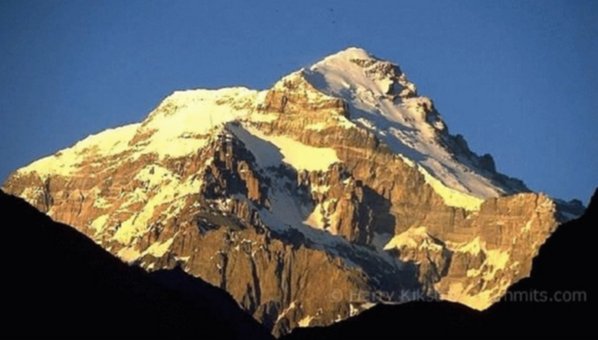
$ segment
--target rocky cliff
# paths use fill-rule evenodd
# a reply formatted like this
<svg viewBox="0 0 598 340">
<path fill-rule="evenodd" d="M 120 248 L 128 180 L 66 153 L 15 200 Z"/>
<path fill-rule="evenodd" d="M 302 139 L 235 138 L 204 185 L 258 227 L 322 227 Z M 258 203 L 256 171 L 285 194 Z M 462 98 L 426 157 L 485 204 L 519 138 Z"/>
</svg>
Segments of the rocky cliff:
<svg viewBox="0 0 598 340">
<path fill-rule="evenodd" d="M 541 247 L 539 253 L 534 259 L 530 276 L 511 286 L 501 300 L 484 311 L 477 311 L 456 303 L 441 301 L 414 301 L 399 305 L 379 305 L 361 314 L 330 326 L 296 329 L 284 339 L 353 339 L 372 338 L 377 339 L 416 338 L 442 338 L 477 339 L 481 337 L 501 339 L 510 338 L 568 338 L 591 339 L 596 335 L 594 312 L 596 308 L 596 280 L 592 272 L 586 269 L 592 265 L 593 244 L 596 237 L 595 221 L 598 216 L 598 191 L 595 192 L 587 209 L 581 218 L 570 221 L 560 226 Z"/>
<path fill-rule="evenodd" d="M 431 100 L 420 95 L 397 65 L 376 58 L 361 49 L 350 48 L 287 76 L 265 91 L 236 88 L 176 92 L 164 100 L 143 122 L 101 132 L 14 172 L 2 189 L 23 198 L 54 219 L 73 226 L 122 259 L 150 271 L 181 266 L 186 272 L 227 290 L 249 313 L 278 335 L 297 327 L 329 324 L 355 314 L 379 302 L 402 302 L 416 296 L 440 297 L 484 310 L 502 296 L 509 285 L 529 274 L 533 256 L 558 224 L 583 208 L 561 204 L 544 195 L 530 192 L 521 181 L 497 173 L 492 156 L 473 154 L 462 136 L 452 136 Z"/>
</svg>

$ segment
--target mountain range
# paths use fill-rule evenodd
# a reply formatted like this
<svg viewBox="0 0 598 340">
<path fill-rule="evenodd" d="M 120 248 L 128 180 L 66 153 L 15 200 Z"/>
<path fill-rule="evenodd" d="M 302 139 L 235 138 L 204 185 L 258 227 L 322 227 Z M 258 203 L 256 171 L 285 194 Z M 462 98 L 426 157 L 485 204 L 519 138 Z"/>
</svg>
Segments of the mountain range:
<svg viewBox="0 0 598 340">
<path fill-rule="evenodd" d="M 483 311 L 502 298 L 509 286 L 531 274 L 533 258 L 559 224 L 580 216 L 585 209 L 579 201 L 565 202 L 529 190 L 521 180 L 499 173 L 491 156 L 473 153 L 463 136 L 452 134 L 431 99 L 421 95 L 399 66 L 358 48 L 349 48 L 281 78 L 271 88 L 260 91 L 240 87 L 209 90 L 176 91 L 165 99 L 141 122 L 106 130 L 15 171 L 2 186 L 3 191 L 23 199 L 58 222 L 71 226 L 123 261 L 153 274 L 180 269 L 188 278 L 205 281 L 228 292 L 241 307 L 277 337 L 298 328 L 329 325 L 358 314 L 380 303 L 401 303 L 420 299 L 447 300 Z"/>
</svg>

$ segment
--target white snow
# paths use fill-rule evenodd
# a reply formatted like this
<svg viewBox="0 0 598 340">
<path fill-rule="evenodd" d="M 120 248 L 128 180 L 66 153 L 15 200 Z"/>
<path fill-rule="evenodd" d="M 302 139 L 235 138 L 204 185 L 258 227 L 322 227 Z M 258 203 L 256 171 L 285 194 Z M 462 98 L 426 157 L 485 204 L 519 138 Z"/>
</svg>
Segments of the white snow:
<svg viewBox="0 0 598 340">
<path fill-rule="evenodd" d="M 422 167 L 418 165 L 418 169 L 424 176 L 425 180 L 443 200 L 446 205 L 450 206 L 463 208 L 470 211 L 477 211 L 484 201 L 483 199 L 452 188 L 445 185 L 441 181 L 429 174 L 429 172 Z"/>
<path fill-rule="evenodd" d="M 468 253 L 472 255 L 478 255 L 481 251 L 485 249 L 485 245 L 483 245 L 481 241 L 479 235 L 472 240 L 464 243 L 458 243 L 458 244 L 447 242 L 451 249 L 455 251 L 464 253 Z"/>
<path fill-rule="evenodd" d="M 301 327 L 309 327 L 309 326 L 311 322 L 315 317 L 308 315 L 302 318 L 302 319 L 298 321 L 298 326 Z"/>
<path fill-rule="evenodd" d="M 387 63 L 370 56 L 364 49 L 350 48 L 326 58 L 307 69 L 292 73 L 275 84 L 274 88 L 284 86 L 285 80 L 290 81 L 302 80 L 305 93 L 314 101 L 328 100 L 332 97 L 340 97 L 348 103 L 352 121 L 347 123 L 351 126 L 358 124 L 375 132 L 398 154 L 416 166 L 424 175 L 426 180 L 448 205 L 476 211 L 484 198 L 498 196 L 503 191 L 467 166 L 456 161 L 448 151 L 436 141 L 437 134 L 444 129 L 444 124 L 439 117 L 427 118 L 423 107 L 431 105 L 430 100 L 424 97 L 409 98 L 398 101 L 386 95 L 392 80 L 382 74 L 371 73 L 368 67 Z M 131 150 L 133 158 L 148 153 L 157 153 L 161 158 L 180 157 L 195 153 L 204 146 L 210 133 L 217 127 L 236 120 L 269 121 L 276 119 L 276 115 L 255 110 L 265 99 L 267 90 L 260 92 L 241 87 L 216 90 L 197 90 L 177 91 L 163 101 L 142 124 L 133 124 L 114 129 L 110 129 L 89 137 L 70 148 L 65 149 L 52 156 L 44 158 L 20 170 L 24 172 L 36 171 L 43 177 L 50 174 L 69 175 L 77 169 L 84 156 L 94 155 L 99 158 Z M 246 140 L 255 150 L 254 154 L 264 166 L 277 166 L 280 160 L 299 170 L 325 170 L 333 163 L 339 161 L 334 149 L 311 147 L 287 136 L 262 134 L 258 129 L 249 130 Z M 264 145 L 270 143 L 275 145 L 279 152 L 263 153 Z M 314 123 L 306 128 L 319 131 L 327 127 L 324 123 Z M 141 139 L 133 146 L 128 143 L 136 136 L 150 136 L 145 140 Z M 402 74 L 400 83 L 405 87 L 414 87 Z M 354 60 L 367 60 L 366 66 L 360 65 Z"/>
<path fill-rule="evenodd" d="M 242 127 L 238 125 L 229 125 L 229 129 L 245 144 L 245 146 L 256 158 L 257 163 L 263 168 L 272 167 L 277 167 L 282 162 L 286 163 L 297 170 L 302 170 L 315 171 L 319 170 L 324 171 L 328 169 L 330 165 L 340 161 L 334 149 L 309 146 L 289 137 L 281 135 L 266 135 L 256 128 L 249 126 Z"/>
<path fill-rule="evenodd" d="M 79 164 L 85 160 L 91 158 L 101 162 L 102 158 L 119 154 L 125 151 L 131 151 L 131 157 L 135 158 L 147 153 L 156 153 L 162 158 L 175 158 L 195 153 L 205 145 L 209 134 L 213 129 L 226 123 L 248 116 L 255 107 L 255 103 L 258 97 L 263 97 L 263 93 L 240 87 L 215 90 L 200 90 L 177 91 L 163 101 L 143 122 L 106 130 L 86 138 L 72 146 L 59 151 L 55 154 L 38 160 L 19 170 L 19 173 L 37 172 L 42 178 L 51 175 L 71 176 L 78 168 Z M 146 139 L 138 141 L 135 145 L 129 145 L 135 136 L 150 136 Z"/>
<path fill-rule="evenodd" d="M 158 242 L 154 243 L 143 252 L 143 255 L 147 255 L 146 254 L 154 256 L 154 257 L 159 258 L 163 256 L 167 253 L 171 246 L 175 238 L 171 238 L 163 242 Z"/>
<path fill-rule="evenodd" d="M 217 127 L 245 116 L 253 110 L 256 99 L 263 94 L 243 88 L 228 88 L 219 90 L 197 90 L 176 92 L 164 100 L 157 109 L 152 112 L 144 122 L 107 130 L 87 138 L 70 147 L 21 169 L 19 173 L 37 172 L 42 178 L 49 175 L 71 175 L 78 169 L 81 162 L 90 160 L 102 163 L 106 157 L 129 151 L 128 155 L 120 160 L 124 162 L 148 153 L 156 153 L 162 158 L 179 157 L 197 152 L 206 143 L 208 135 Z M 198 192 L 201 183 L 193 179 L 182 179 L 164 167 L 157 164 L 150 164 L 135 174 L 131 174 L 132 178 L 145 184 L 126 194 L 120 202 L 124 202 L 119 209 L 126 211 L 128 206 L 143 202 L 143 206 L 126 220 L 122 221 L 113 238 L 125 245 L 130 245 L 134 238 L 142 236 L 147 230 L 149 221 L 153 218 L 155 209 L 164 204 L 170 205 L 159 218 L 169 218 L 177 214 L 181 208 L 187 195 Z M 101 216 L 90 222 L 90 226 L 99 232 L 105 227 L 109 216 Z M 110 208 L 107 201 L 99 196 L 93 206 L 102 209 Z M 130 146 L 134 136 L 150 136 L 147 140 L 142 139 Z M 124 258 L 133 259 L 132 251 L 123 251 Z M 290 159 L 295 160 L 292 153 Z"/>
<path fill-rule="evenodd" d="M 400 250 L 405 248 L 410 249 L 428 249 L 434 251 L 442 251 L 442 246 L 436 243 L 428 233 L 427 228 L 423 226 L 418 227 L 413 227 L 395 236 L 384 246 L 384 250 L 398 249 Z"/>
<path fill-rule="evenodd" d="M 442 295 L 442 299 L 463 303 L 475 309 L 482 310 L 486 308 L 503 294 L 511 283 L 508 279 L 499 278 L 497 283 L 497 274 L 509 266 L 510 254 L 508 250 L 494 249 L 488 249 L 487 244 L 478 237 L 468 242 L 458 243 L 447 242 L 447 246 L 454 252 L 459 253 L 467 253 L 476 256 L 482 252 L 484 255 L 484 261 L 479 267 L 468 269 L 466 275 L 473 280 L 467 287 L 461 283 L 454 283 L 450 284 L 448 292 Z M 485 289 L 477 293 L 477 287 L 484 282 L 494 282 L 491 289 Z M 514 268 L 520 266 L 519 262 L 512 262 L 509 267 Z"/>
<path fill-rule="evenodd" d="M 481 276 L 484 280 L 488 281 L 492 280 L 499 270 L 502 270 L 506 268 L 510 258 L 509 252 L 498 249 L 488 249 L 485 242 L 481 241 L 479 236 L 472 240 L 464 243 L 459 243 L 457 244 L 448 242 L 447 245 L 455 252 L 467 253 L 473 255 L 477 255 L 482 252 L 485 256 L 484 262 L 478 269 L 469 269 L 466 276 L 473 277 Z"/>
<path fill-rule="evenodd" d="M 125 151 L 129 148 L 128 143 L 133 137 L 140 124 L 131 124 L 111 129 L 108 129 L 94 135 L 92 135 L 85 139 L 75 145 L 75 149 L 80 152 L 84 150 L 92 150 L 101 155 L 115 155 Z"/>
<path fill-rule="evenodd" d="M 109 217 L 109 216 L 105 214 L 98 217 L 90 223 L 90 226 L 97 232 L 103 229 Z"/>
<path fill-rule="evenodd" d="M 372 56 L 362 49 L 350 48 L 326 58 L 310 67 L 301 71 L 304 77 L 317 89 L 331 96 L 342 98 L 348 103 L 352 121 L 373 131 L 395 151 L 421 166 L 434 180 L 427 180 L 449 205 L 475 210 L 479 199 L 498 196 L 504 192 L 503 188 L 498 187 L 481 175 L 479 170 L 455 160 L 450 151 L 437 142 L 437 138 L 445 129 L 445 124 L 438 115 L 426 114 L 424 107 L 431 107 L 431 101 L 425 97 L 417 97 L 396 99 L 387 93 L 391 79 L 379 74 L 372 74 L 369 66 L 358 65 L 354 60 L 364 60 L 375 66 L 387 63 Z M 402 75 L 403 87 L 414 89 L 414 85 Z M 462 192 L 465 196 L 457 194 Z"/>
<path fill-rule="evenodd" d="M 253 122 L 264 122 L 269 123 L 274 121 L 279 118 L 277 114 L 266 112 L 254 112 L 250 115 L 249 120 Z"/>
<path fill-rule="evenodd" d="M 282 320 L 289 312 L 296 308 L 296 305 L 294 301 L 292 302 L 291 302 L 289 306 L 282 311 L 281 312 L 278 316 L 276 322 L 278 322 Z"/>
<path fill-rule="evenodd" d="M 325 217 L 322 213 L 323 209 L 321 205 L 316 205 L 313 211 L 312 212 L 303 223 L 313 228 L 320 229 L 324 229 L 325 223 Z"/>
<path fill-rule="evenodd" d="M 307 207 L 301 206 L 296 197 L 286 189 L 283 181 L 276 181 L 270 186 L 268 194 L 271 206 L 269 210 L 262 209 L 260 212 L 262 219 L 272 228 L 282 230 L 289 228 L 296 228 L 304 225 L 303 222 L 309 213 Z"/>
<path fill-rule="evenodd" d="M 294 230 L 303 234 L 306 239 L 310 240 L 313 247 L 324 250 L 328 253 L 338 257 L 346 266 L 358 267 L 351 259 L 341 254 L 336 250 L 344 247 L 357 249 L 358 247 L 351 244 L 343 238 L 334 234 L 329 230 L 322 230 L 311 227 L 304 222 L 313 211 L 313 207 L 304 205 L 300 202 L 298 197 L 293 192 L 289 191 L 284 180 L 280 179 L 276 179 L 270 184 L 268 195 L 270 202 L 270 209 L 259 209 L 260 217 L 265 224 L 272 230 L 278 232 L 286 232 L 290 230 Z M 389 256 L 382 255 L 382 259 L 393 265 L 400 265 L 396 260 Z M 375 252 L 366 248 L 358 248 L 365 252 Z"/>
<path fill-rule="evenodd" d="M 108 129 L 97 134 L 91 135 L 72 146 L 62 150 L 53 155 L 38 160 L 18 170 L 18 173 L 24 173 L 35 172 L 43 178 L 49 175 L 59 175 L 66 176 L 70 175 L 77 170 L 77 165 L 90 155 L 97 157 L 115 155 L 127 150 L 129 140 L 131 140 L 140 124 L 132 124 L 112 129 Z"/>
<path fill-rule="evenodd" d="M 95 199 L 93 203 L 93 206 L 100 209 L 105 209 L 109 207 L 110 206 L 110 202 L 105 198 L 101 196 L 100 195 L 99 190 L 94 190 Z"/>
<path fill-rule="evenodd" d="M 164 204 L 168 204 L 168 209 L 161 214 L 164 219 L 174 217 L 182 207 L 185 201 L 186 196 L 199 192 L 202 182 L 194 177 L 182 180 L 175 176 L 166 169 L 162 169 L 154 172 L 153 177 L 148 177 L 154 181 L 162 180 L 162 182 L 155 182 L 156 187 L 160 189 L 147 191 L 143 188 L 139 188 L 128 194 L 130 204 L 138 202 L 144 202 L 144 204 L 138 211 L 123 222 L 115 234 L 114 239 L 125 245 L 130 244 L 135 237 L 140 237 L 146 232 L 149 227 L 148 223 L 154 216 L 154 212 L 156 208 Z M 147 168 L 143 168 L 136 177 L 143 178 L 148 175 Z M 155 170 L 160 168 L 154 166 Z"/>
<path fill-rule="evenodd" d="M 44 194 L 42 188 L 38 187 L 26 187 L 20 195 L 20 197 L 32 205 L 35 205 L 37 198 Z"/>
<path fill-rule="evenodd" d="M 256 129 L 249 129 L 239 124 L 231 124 L 226 127 L 244 144 L 246 149 L 251 152 L 256 159 L 257 164 L 262 168 L 277 167 L 281 165 L 283 160 L 283 156 L 277 146 L 270 142 L 256 135 Z"/>
<path fill-rule="evenodd" d="M 173 180 L 177 180 L 173 173 L 169 170 L 161 166 L 156 164 L 157 165 L 149 165 L 145 167 L 135 175 L 134 179 L 141 181 L 147 185 L 148 189 L 154 188 L 158 186 L 163 184 L 163 182 Z"/>
<path fill-rule="evenodd" d="M 486 262 L 483 264 L 491 269 L 483 271 L 485 280 L 491 280 L 499 270 L 502 270 L 506 268 L 510 258 L 510 253 L 507 251 L 502 251 L 498 249 L 486 250 Z"/>
<path fill-rule="evenodd" d="M 128 263 L 131 263 L 138 259 L 141 254 L 140 253 L 140 252 L 131 247 L 125 247 L 120 250 L 117 254 L 118 257 L 124 261 Z"/>
<path fill-rule="evenodd" d="M 52 174 L 71 176 L 86 158 L 101 162 L 103 158 L 128 152 L 132 158 L 155 152 L 161 159 L 183 157 L 196 153 L 205 146 L 211 134 L 226 124 L 252 153 L 261 168 L 277 167 L 284 163 L 298 170 L 325 171 L 333 164 L 340 161 L 334 149 L 309 146 L 285 135 L 266 134 L 244 122 L 263 123 L 279 119 L 277 114 L 254 110 L 264 102 L 267 90 L 260 92 L 240 87 L 215 90 L 197 90 L 179 91 L 166 98 L 143 122 L 104 131 L 86 138 L 71 147 L 32 163 L 18 172 L 36 172 L 43 177 Z M 394 81 L 384 74 L 372 72 L 372 66 L 388 65 L 361 49 L 351 48 L 326 58 L 307 69 L 292 73 L 275 84 L 274 89 L 284 86 L 285 81 L 296 81 L 312 103 L 329 101 L 331 96 L 341 98 L 349 105 L 350 121 L 339 116 L 338 126 L 349 128 L 357 125 L 371 130 L 409 165 L 421 172 L 425 180 L 447 205 L 477 211 L 484 198 L 500 195 L 504 190 L 493 184 L 470 164 L 461 162 L 438 141 L 447 128 L 441 118 L 426 111 L 433 103 L 426 97 L 400 98 L 388 92 Z M 173 239 L 152 245 L 142 253 L 132 247 L 133 241 L 146 233 L 152 220 L 173 218 L 183 207 L 187 196 L 199 192 L 202 182 L 191 178 L 183 179 L 160 164 L 150 164 L 130 177 L 145 185 L 124 194 L 122 207 L 114 207 L 120 214 L 131 204 L 143 204 L 121 224 L 113 238 L 124 246 L 117 255 L 130 263 L 144 254 L 162 257 L 170 248 Z M 280 183 L 274 183 L 269 194 L 272 206 L 270 210 L 261 209 L 260 215 L 273 230 L 297 229 L 318 246 L 330 249 L 346 242 L 324 226 L 337 224 L 338 214 L 326 215 L 326 202 L 319 205 L 303 204 Z M 434 242 L 425 227 L 416 227 L 397 235 L 375 235 L 375 245 L 378 250 L 424 247 L 437 251 L 440 246 Z M 484 273 L 470 270 L 468 275 L 489 279 L 508 265 L 509 254 L 498 250 L 488 250 L 477 238 L 467 243 L 450 245 L 452 250 L 474 254 L 485 252 Z M 98 233 L 105 229 L 114 212 L 104 211 L 88 224 Z M 306 130 L 325 131 L 330 121 L 308 124 Z M 99 197 L 93 205 L 100 209 L 112 208 L 104 198 Z M 415 92 L 414 85 L 401 75 L 400 86 Z M 329 188 L 325 186 L 312 186 L 313 193 L 325 193 Z M 25 191 L 23 196 L 34 197 L 40 193 Z M 156 210 L 163 205 L 168 207 L 157 216 Z M 146 135 L 133 145 L 130 141 Z M 308 325 L 311 320 L 307 315 L 303 321 Z M 531 221 L 523 229 L 531 230 Z"/>
<path fill-rule="evenodd" d="M 298 170 L 318 171 L 319 170 L 324 171 L 328 169 L 330 165 L 340 161 L 337 156 L 336 151 L 332 148 L 324 148 L 309 146 L 289 137 L 281 135 L 266 135 L 255 129 L 250 129 L 250 132 L 254 135 L 273 144 L 278 147 L 283 157 L 283 161 Z"/>
<path fill-rule="evenodd" d="M 237 88 L 227 88 L 216 90 L 199 90 L 177 91 L 163 101 L 160 106 L 148 117 L 140 132 L 153 133 L 148 144 L 144 146 L 144 153 L 156 153 L 165 157 L 181 157 L 196 152 L 206 144 L 208 135 L 213 128 L 246 116 L 253 110 L 259 92 L 238 86 Z"/>
</svg>

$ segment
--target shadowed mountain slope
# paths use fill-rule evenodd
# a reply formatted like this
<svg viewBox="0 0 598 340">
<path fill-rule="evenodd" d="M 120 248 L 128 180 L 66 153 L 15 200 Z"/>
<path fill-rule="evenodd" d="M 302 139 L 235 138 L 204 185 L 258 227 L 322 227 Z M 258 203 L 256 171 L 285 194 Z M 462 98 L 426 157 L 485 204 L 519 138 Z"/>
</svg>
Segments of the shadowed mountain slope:
<svg viewBox="0 0 598 340">
<path fill-rule="evenodd" d="M 1 296 L 4 319 L 2 333 L 20 337 L 54 337 L 203 338 L 217 334 L 223 339 L 234 339 L 247 337 L 269 339 L 269 335 L 259 324 L 241 310 L 228 294 L 177 269 L 149 274 L 137 267 L 131 267 L 111 255 L 85 236 L 69 226 L 57 223 L 22 200 L 0 192 L 0 213 L 2 217 L 3 243 L 0 251 L 5 262 L 2 269 L 4 281 Z M 168 280 L 170 287 L 163 285 Z"/>
</svg>

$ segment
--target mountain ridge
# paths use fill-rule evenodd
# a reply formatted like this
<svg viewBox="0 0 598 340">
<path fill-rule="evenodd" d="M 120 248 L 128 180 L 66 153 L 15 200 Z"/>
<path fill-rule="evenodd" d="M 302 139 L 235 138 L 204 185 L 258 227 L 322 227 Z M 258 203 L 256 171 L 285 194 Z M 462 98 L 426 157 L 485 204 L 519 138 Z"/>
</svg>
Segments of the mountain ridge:
<svg viewBox="0 0 598 340">
<path fill-rule="evenodd" d="M 521 182 L 497 173 L 492 158 L 472 154 L 463 138 L 451 135 L 430 99 L 418 96 L 415 87 L 395 64 L 378 59 L 361 50 L 349 49 L 282 78 L 268 90 L 256 91 L 244 88 L 176 92 L 161 102 L 144 121 L 94 135 L 71 147 L 16 171 L 2 186 L 6 191 L 20 197 L 57 220 L 75 227 L 121 259 L 151 271 L 179 266 L 186 271 L 228 291 L 248 311 L 277 335 L 308 325 L 327 325 L 375 305 L 377 292 L 399 297 L 405 289 L 485 309 L 502 296 L 509 285 L 530 273 L 532 256 L 561 221 L 575 212 L 545 195 L 530 192 Z M 321 83 L 307 78 L 319 74 Z M 368 298 L 352 300 L 363 293 Z"/>
</svg>

